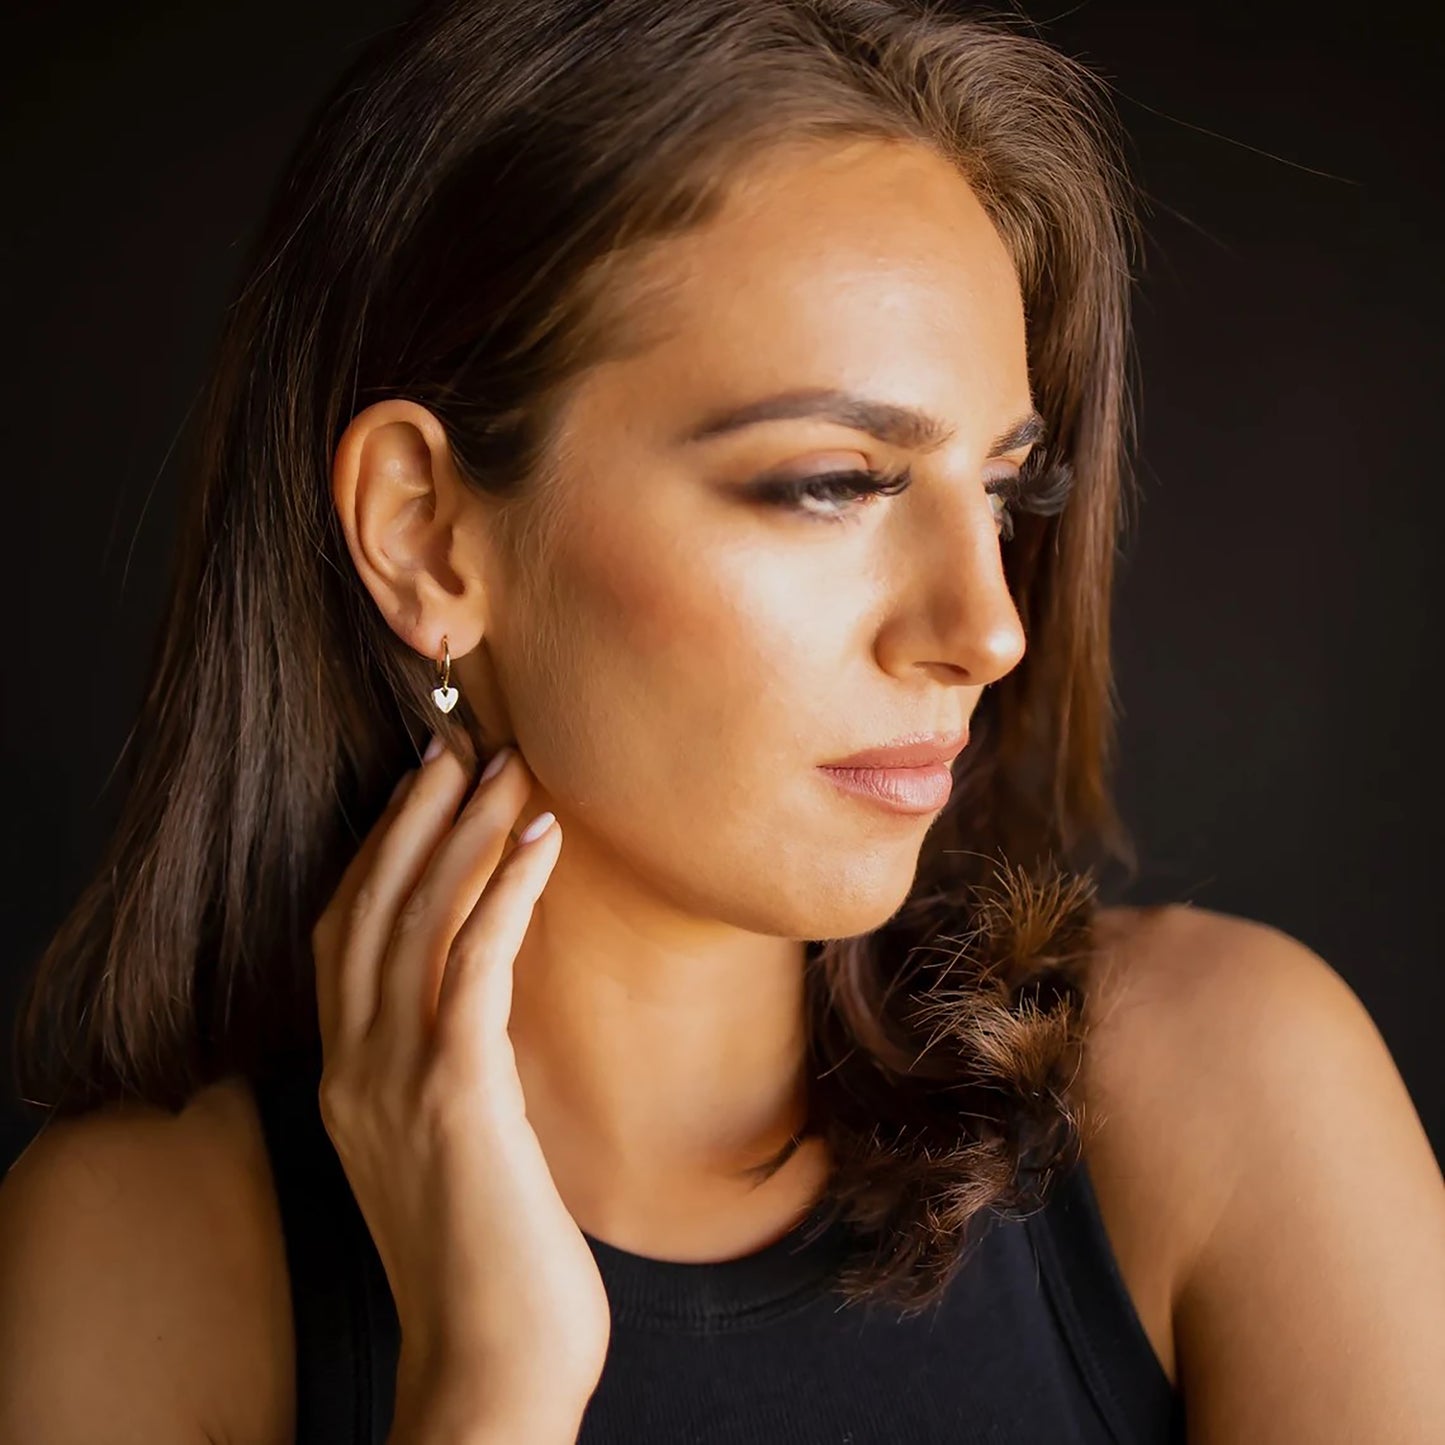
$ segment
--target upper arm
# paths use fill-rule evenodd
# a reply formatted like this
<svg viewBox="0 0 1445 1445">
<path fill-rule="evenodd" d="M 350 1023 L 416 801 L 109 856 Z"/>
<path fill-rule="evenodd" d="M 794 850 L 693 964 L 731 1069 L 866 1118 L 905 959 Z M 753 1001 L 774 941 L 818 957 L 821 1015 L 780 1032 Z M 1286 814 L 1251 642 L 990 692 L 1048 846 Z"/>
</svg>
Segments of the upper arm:
<svg viewBox="0 0 1445 1445">
<path fill-rule="evenodd" d="M 205 1092 L 178 1116 L 133 1105 L 50 1122 L 0 1183 L 0 1439 L 59 1445 L 133 1442 L 137 1445 L 281 1445 L 289 1436 L 289 1304 L 282 1246 L 268 1236 L 266 1188 L 242 1149 L 234 1097 Z"/>
<path fill-rule="evenodd" d="M 1303 944 L 1268 926 L 1191 908 L 1174 921 L 1172 959 L 1160 967 L 1171 979 L 1138 1014 L 1151 1030 L 1159 1084 L 1187 1125 L 1188 1151 L 1179 1158 L 1176 1189 L 1206 1203 L 1179 1207 L 1190 1223 L 1189 1248 L 1176 1285 L 1173 1328 L 1192 1442 L 1248 1440 L 1424 1442 L 1438 1439 L 1445 1406 L 1445 1194 L 1438 1165 L 1398 1071 L 1364 1006 L 1334 970 Z"/>
</svg>

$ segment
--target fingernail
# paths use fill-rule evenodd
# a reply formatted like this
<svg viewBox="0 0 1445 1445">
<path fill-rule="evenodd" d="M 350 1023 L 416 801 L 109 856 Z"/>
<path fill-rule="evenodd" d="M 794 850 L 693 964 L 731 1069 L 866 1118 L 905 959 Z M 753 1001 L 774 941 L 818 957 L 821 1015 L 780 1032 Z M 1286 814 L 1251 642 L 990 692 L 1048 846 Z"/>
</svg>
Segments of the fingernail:
<svg viewBox="0 0 1445 1445">
<path fill-rule="evenodd" d="M 484 782 L 495 776 L 506 763 L 512 751 L 511 746 L 503 746 L 489 761 L 482 773 L 479 781 Z"/>
<path fill-rule="evenodd" d="M 549 811 L 539 814 L 518 836 L 518 845 L 525 844 L 538 838 L 550 827 L 555 820 L 554 814 Z"/>
<path fill-rule="evenodd" d="M 423 762 L 429 762 L 439 756 L 446 749 L 440 734 L 434 734 L 423 756 Z"/>
</svg>

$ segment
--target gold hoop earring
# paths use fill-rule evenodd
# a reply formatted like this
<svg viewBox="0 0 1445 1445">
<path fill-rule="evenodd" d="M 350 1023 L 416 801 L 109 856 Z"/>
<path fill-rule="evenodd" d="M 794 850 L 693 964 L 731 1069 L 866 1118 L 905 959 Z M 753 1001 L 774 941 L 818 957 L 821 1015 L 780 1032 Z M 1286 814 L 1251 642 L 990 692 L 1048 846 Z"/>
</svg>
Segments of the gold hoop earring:
<svg viewBox="0 0 1445 1445">
<path fill-rule="evenodd" d="M 449 685 L 450 671 L 450 657 L 445 634 L 442 640 L 443 660 L 438 669 L 438 682 L 431 695 L 436 706 L 442 713 L 449 713 L 455 705 L 459 697 L 457 688 Z"/>
</svg>

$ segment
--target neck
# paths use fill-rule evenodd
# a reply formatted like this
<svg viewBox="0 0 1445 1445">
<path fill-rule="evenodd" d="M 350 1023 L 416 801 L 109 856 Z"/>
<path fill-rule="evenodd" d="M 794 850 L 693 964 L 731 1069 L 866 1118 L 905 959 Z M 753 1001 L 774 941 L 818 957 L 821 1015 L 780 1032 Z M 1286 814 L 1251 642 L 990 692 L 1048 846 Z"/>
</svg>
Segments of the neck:
<svg viewBox="0 0 1445 1445">
<path fill-rule="evenodd" d="M 726 1249 L 780 1232 L 821 1193 L 827 1170 L 819 1139 L 793 1144 L 806 1116 L 806 1029 L 803 944 L 677 913 L 613 876 L 589 881 L 577 848 L 564 871 L 563 856 L 538 904 L 514 969 L 510 1031 L 531 1122 L 562 1196 L 582 1229 L 615 1243 L 626 1237 L 654 1249 L 667 1240 L 686 1253 Z M 764 1179 L 766 1165 L 786 1154 L 778 1171 Z"/>
</svg>

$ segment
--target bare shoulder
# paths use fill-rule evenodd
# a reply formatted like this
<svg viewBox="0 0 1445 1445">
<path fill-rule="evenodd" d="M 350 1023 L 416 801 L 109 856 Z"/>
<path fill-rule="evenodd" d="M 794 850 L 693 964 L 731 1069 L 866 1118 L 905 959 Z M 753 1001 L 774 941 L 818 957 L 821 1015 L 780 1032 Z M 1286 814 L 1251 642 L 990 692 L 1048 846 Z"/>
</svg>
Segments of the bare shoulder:
<svg viewBox="0 0 1445 1445">
<path fill-rule="evenodd" d="M 1221 1213 L 1240 1159 L 1239 1121 L 1225 1121 L 1224 1106 L 1248 1091 L 1240 1068 L 1264 1065 L 1276 1041 L 1268 1036 L 1269 1019 L 1279 1017 L 1287 994 L 1344 988 L 1335 974 L 1286 936 L 1250 920 L 1185 905 L 1101 909 L 1086 1009 L 1088 1034 L 1083 1075 L 1085 1153 L 1111 1240 L 1135 1302 L 1171 1378 L 1175 1377 L 1174 1305 L 1190 1266 Z"/>
<path fill-rule="evenodd" d="M 1089 990 L 1090 1039 L 1084 1068 L 1085 1152 L 1124 1277 L 1168 1370 L 1186 1389 L 1192 1440 L 1248 1438 L 1426 1440 L 1445 1409 L 1436 1363 L 1445 1324 L 1445 1195 L 1438 1166 L 1403 1082 L 1368 1011 L 1334 968 L 1301 942 L 1266 924 L 1188 906 L 1106 910 L 1100 920 L 1100 952 Z"/>
<path fill-rule="evenodd" d="M 148 1442 L 226 1441 L 230 1445 L 281 1445 L 290 1440 L 294 1372 L 289 1290 L 279 1215 L 254 1098 L 246 1081 L 232 1077 L 200 1090 L 178 1114 L 138 1104 L 111 1105 L 82 1116 L 50 1120 L 0 1182 L 0 1438 L 11 1440 Z"/>
</svg>

